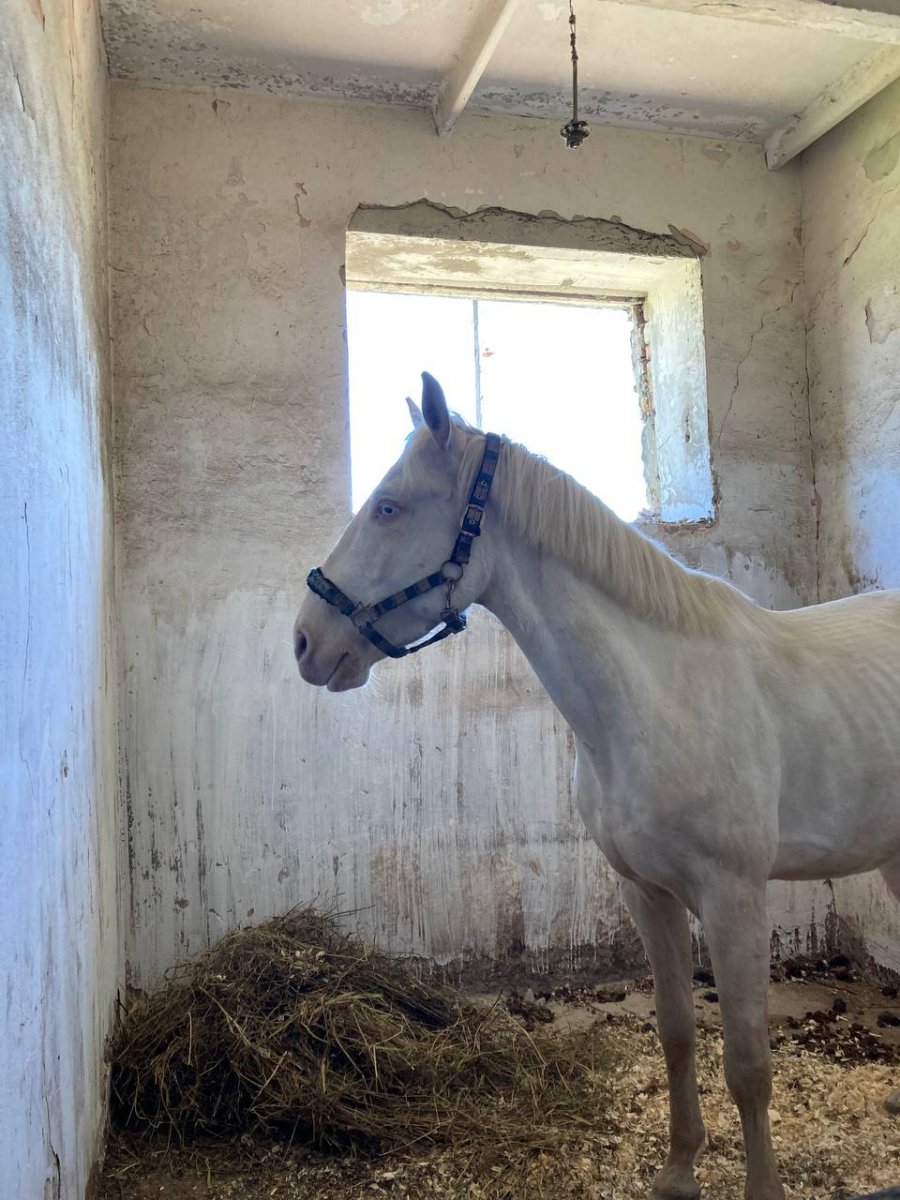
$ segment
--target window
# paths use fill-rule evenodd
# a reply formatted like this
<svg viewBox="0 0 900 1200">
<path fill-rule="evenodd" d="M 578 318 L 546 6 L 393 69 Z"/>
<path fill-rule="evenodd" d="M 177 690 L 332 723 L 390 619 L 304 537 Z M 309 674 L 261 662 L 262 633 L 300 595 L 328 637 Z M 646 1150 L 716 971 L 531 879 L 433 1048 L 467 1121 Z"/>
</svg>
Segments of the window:
<svg viewBox="0 0 900 1200">
<path fill-rule="evenodd" d="M 410 425 L 403 396 L 420 397 L 420 372 L 427 369 L 442 382 L 450 407 L 481 429 L 492 429 L 528 446 L 583 483 L 626 520 L 633 520 L 650 505 L 643 449 L 645 415 L 639 397 L 647 392 L 635 373 L 644 356 L 633 353 L 640 336 L 639 306 L 620 300 L 598 305 L 350 290 L 346 296 L 350 375 L 350 419 L 353 509 L 358 508 L 396 458 Z"/>
<path fill-rule="evenodd" d="M 420 394 L 420 370 L 428 369 L 443 383 L 450 404 L 471 421 L 522 442 L 577 477 L 628 520 L 646 506 L 655 520 L 667 523 L 707 521 L 716 515 L 709 434 L 702 284 L 702 247 L 684 236 L 637 230 L 616 219 L 529 214 L 490 207 L 469 213 L 421 200 L 393 207 L 359 205 L 347 231 L 345 270 L 349 340 L 353 499 L 358 505 L 392 460 L 409 428 L 402 396 Z"/>
</svg>

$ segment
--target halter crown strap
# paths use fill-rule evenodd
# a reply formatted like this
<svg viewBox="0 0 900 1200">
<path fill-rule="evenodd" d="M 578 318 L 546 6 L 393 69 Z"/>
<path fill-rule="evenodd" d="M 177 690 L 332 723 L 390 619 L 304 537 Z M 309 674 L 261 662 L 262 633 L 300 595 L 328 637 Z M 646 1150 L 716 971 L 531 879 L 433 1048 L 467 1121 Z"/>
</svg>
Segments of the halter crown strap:
<svg viewBox="0 0 900 1200">
<path fill-rule="evenodd" d="M 369 606 L 355 602 L 317 568 L 308 573 L 307 583 L 312 591 L 351 620 L 359 632 L 388 657 L 399 658 L 418 651 L 466 628 L 466 617 L 452 605 L 452 591 L 463 575 L 465 566 L 470 562 L 473 539 L 480 535 L 485 510 L 499 459 L 501 440 L 497 434 L 488 433 L 480 466 L 469 495 L 468 503 L 452 553 L 439 570 Z M 406 647 L 396 646 L 373 628 L 380 618 L 418 596 L 442 586 L 447 588 L 447 605 L 441 613 L 442 627 L 430 637 Z"/>
</svg>

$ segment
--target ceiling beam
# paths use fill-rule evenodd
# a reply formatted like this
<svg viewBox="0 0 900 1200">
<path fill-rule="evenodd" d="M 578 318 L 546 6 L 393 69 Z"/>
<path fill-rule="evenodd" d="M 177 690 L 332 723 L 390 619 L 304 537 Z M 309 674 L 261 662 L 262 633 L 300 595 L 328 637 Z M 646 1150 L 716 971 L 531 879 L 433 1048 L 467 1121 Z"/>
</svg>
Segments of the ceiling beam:
<svg viewBox="0 0 900 1200">
<path fill-rule="evenodd" d="M 851 7 L 825 0 L 712 0 L 605 0 L 610 4 L 628 7 L 640 7 L 701 16 L 746 21 L 832 35 L 848 39 L 895 45 L 900 45 L 900 12 L 884 12 L 875 8 Z"/>
<path fill-rule="evenodd" d="M 777 169 L 795 157 L 866 102 L 900 77 L 900 46 L 887 46 L 857 62 L 844 76 L 829 86 L 785 126 L 772 134 L 765 142 L 766 161 L 770 169 Z"/>
<path fill-rule="evenodd" d="M 468 39 L 457 52 L 455 64 L 442 81 L 433 109 L 435 125 L 439 136 L 449 135 L 479 82 L 520 1 L 516 0 L 486 0 Z"/>
</svg>

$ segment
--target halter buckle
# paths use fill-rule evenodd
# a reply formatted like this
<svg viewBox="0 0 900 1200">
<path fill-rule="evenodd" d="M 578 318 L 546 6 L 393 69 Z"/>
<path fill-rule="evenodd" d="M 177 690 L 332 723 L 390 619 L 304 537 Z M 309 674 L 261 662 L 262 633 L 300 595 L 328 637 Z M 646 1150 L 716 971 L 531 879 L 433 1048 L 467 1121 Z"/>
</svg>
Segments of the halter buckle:
<svg viewBox="0 0 900 1200">
<path fill-rule="evenodd" d="M 461 531 L 471 536 L 478 536 L 481 531 L 481 525 L 484 513 L 484 508 L 479 504 L 470 503 L 467 509 L 461 525 Z"/>
</svg>

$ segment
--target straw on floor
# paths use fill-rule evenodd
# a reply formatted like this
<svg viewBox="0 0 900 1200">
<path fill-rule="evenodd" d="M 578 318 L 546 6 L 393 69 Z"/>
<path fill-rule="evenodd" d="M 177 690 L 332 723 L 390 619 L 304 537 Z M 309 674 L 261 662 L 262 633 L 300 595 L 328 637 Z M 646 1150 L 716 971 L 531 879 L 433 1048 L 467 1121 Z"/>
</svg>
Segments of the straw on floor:
<svg viewBox="0 0 900 1200">
<path fill-rule="evenodd" d="M 175 968 L 162 991 L 131 1006 L 122 1018 L 112 1073 L 113 1120 L 121 1127 L 151 1131 L 183 1144 L 210 1138 L 231 1140 L 248 1133 L 275 1136 L 321 1148 L 376 1151 L 423 1142 L 434 1144 L 462 1132 L 470 1145 L 525 1147 L 534 1152 L 553 1145 L 559 1120 L 572 1132 L 594 1126 L 603 1097 L 597 1082 L 610 1062 L 609 1033 L 600 1026 L 567 1039 L 538 1028 L 529 1032 L 499 1004 L 485 1010 L 444 984 L 418 975 L 409 965 L 341 932 L 336 916 L 304 907 L 268 923 L 234 933 L 194 962 Z"/>
</svg>

